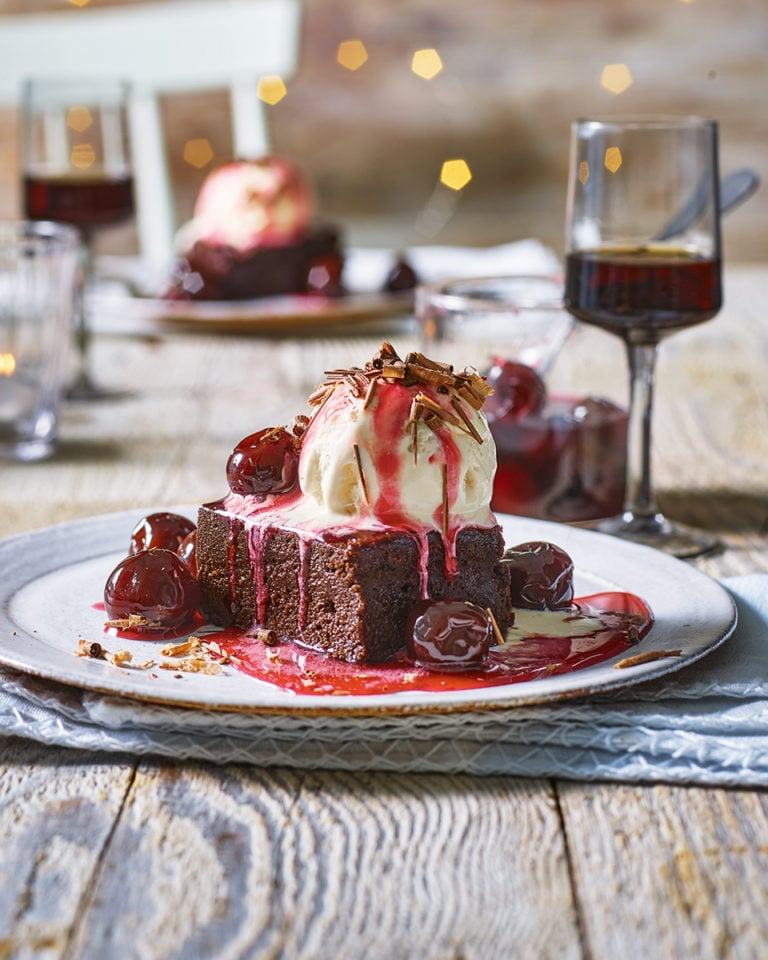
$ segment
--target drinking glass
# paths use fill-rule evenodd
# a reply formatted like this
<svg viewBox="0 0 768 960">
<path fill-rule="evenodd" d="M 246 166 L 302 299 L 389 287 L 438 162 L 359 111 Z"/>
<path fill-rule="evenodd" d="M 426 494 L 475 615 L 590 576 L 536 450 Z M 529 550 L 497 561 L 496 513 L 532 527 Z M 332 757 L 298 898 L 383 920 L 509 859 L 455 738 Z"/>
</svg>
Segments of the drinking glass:
<svg viewBox="0 0 768 960">
<path fill-rule="evenodd" d="M 567 208 L 565 305 L 576 318 L 620 336 L 626 345 L 630 376 L 630 408 L 625 502 L 622 515 L 601 522 L 598 529 L 638 542 L 649 544 L 681 558 L 694 556 L 713 548 L 717 541 L 708 534 L 668 521 L 657 508 L 651 481 L 651 432 L 655 363 L 659 344 L 667 335 L 713 318 L 721 307 L 721 271 L 717 124 L 701 117 L 576 121 L 572 128 Z"/>
<path fill-rule="evenodd" d="M 75 331 L 78 365 L 74 380 L 67 393 L 70 399 L 90 400 L 106 396 L 106 391 L 94 384 L 89 371 L 90 331 L 85 310 L 85 288 L 92 276 L 94 232 L 130 219 L 134 212 L 133 184 L 126 114 L 129 85 L 121 80 L 89 80 L 35 79 L 25 82 L 22 104 L 22 167 L 24 208 L 29 219 L 65 222 L 78 227 L 82 239 L 83 259 L 78 289 Z"/>
</svg>

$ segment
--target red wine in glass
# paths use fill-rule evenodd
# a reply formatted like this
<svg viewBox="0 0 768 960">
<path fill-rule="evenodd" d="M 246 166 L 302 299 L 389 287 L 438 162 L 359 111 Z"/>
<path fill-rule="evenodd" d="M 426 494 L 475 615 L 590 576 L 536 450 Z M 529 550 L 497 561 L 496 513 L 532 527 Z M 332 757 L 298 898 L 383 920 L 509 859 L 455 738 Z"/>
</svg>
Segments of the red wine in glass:
<svg viewBox="0 0 768 960">
<path fill-rule="evenodd" d="M 566 296 L 570 310 L 577 318 L 626 338 L 635 339 L 638 331 L 642 331 L 643 339 L 657 340 L 679 329 L 699 324 L 715 316 L 721 307 L 721 266 L 719 260 L 681 250 L 649 246 L 646 247 L 586 250 L 569 254 L 566 260 Z"/>
<path fill-rule="evenodd" d="M 26 213 L 31 219 L 62 221 L 78 226 L 85 231 L 97 227 L 115 225 L 130 219 L 134 212 L 133 195 L 133 179 L 130 174 L 110 176 L 70 176 L 48 177 L 37 175 L 27 175 L 24 179 L 24 197 Z"/>
</svg>

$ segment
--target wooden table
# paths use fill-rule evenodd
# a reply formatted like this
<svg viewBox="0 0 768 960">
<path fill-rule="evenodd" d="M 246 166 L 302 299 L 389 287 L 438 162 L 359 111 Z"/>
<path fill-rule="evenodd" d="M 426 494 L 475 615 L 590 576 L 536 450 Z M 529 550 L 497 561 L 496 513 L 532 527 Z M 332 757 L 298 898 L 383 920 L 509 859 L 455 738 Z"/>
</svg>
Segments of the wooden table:
<svg viewBox="0 0 768 960">
<path fill-rule="evenodd" d="M 2 872 L 0 883 L 0 957 L 93 958 L 483 958 L 757 958 L 768 952 L 768 800 L 762 791 L 583 783 L 498 777 L 305 772 L 116 757 L 47 747 L 23 739 L 0 739 Z M 100 338 L 95 350 L 100 379 L 132 394 L 123 400 L 67 409 L 60 453 L 48 464 L 0 466 L 0 518 L 4 534 L 133 506 L 199 502 L 223 494 L 226 455 L 239 438 L 263 425 L 288 421 L 326 368 L 363 362 L 377 343 L 352 333 L 345 337 L 280 340 L 187 335 Z M 768 570 L 768 413 L 766 376 L 768 321 L 762 304 L 768 269 L 741 267 L 727 272 L 726 307 L 716 321 L 668 340 L 661 352 L 656 420 L 656 478 L 664 505 L 673 516 L 717 530 L 725 551 L 695 563 L 712 576 Z M 585 329 L 572 339 L 552 375 L 553 384 L 625 396 L 622 348 L 606 335 Z M 408 350 L 407 336 L 397 336 L 396 345 Z"/>
</svg>

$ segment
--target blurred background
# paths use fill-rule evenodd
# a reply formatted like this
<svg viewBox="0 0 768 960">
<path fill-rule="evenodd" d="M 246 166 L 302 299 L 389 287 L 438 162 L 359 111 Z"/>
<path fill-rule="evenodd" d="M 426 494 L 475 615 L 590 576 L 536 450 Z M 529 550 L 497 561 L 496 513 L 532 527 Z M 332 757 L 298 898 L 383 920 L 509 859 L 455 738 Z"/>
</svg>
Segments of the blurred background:
<svg viewBox="0 0 768 960">
<path fill-rule="evenodd" d="M 314 186 L 321 216 L 342 223 L 348 243 L 397 247 L 418 243 L 485 245 L 536 236 L 561 254 L 569 122 L 579 115 L 611 113 L 699 113 L 720 120 L 722 172 L 749 165 L 768 179 L 768 0 L 472 0 L 304 0 L 298 69 L 279 98 L 267 108 L 273 150 L 295 160 Z M 161 104 L 177 223 L 189 218 L 199 185 L 210 170 L 233 157 L 228 92 L 215 89 L 162 97 Z M 768 189 L 764 186 L 754 198 L 724 221 L 724 254 L 731 261 L 768 261 Z M 20 215 L 16 110 L 0 104 L 0 218 Z M 0 0 L 0 32 L 5 18 L 58 12 L 71 18 L 101 7 L 154 5 L 127 0 Z M 448 159 L 463 159 L 470 178 L 460 190 L 440 184 L 441 165 Z M 109 252 L 134 252 L 137 242 L 132 227 L 120 227 L 106 237 L 102 247 Z"/>
</svg>

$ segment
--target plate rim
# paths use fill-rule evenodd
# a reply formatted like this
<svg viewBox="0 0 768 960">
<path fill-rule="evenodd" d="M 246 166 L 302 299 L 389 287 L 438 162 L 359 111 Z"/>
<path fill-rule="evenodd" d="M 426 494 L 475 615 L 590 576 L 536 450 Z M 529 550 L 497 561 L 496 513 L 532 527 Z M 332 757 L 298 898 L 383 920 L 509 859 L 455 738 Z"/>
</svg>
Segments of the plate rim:
<svg viewBox="0 0 768 960">
<path fill-rule="evenodd" d="M 674 673 L 714 651 L 731 636 L 737 624 L 737 608 L 733 597 L 718 581 L 694 567 L 649 548 L 575 526 L 501 514 L 496 515 L 503 529 L 521 524 L 543 532 L 537 539 L 551 539 L 572 553 L 574 541 L 581 552 L 590 543 L 623 559 L 660 563 L 666 572 L 684 574 L 683 579 L 698 585 L 723 604 L 722 619 L 713 635 L 683 656 L 634 665 L 595 685 L 594 671 L 608 669 L 612 660 L 559 676 L 476 690 L 335 696 L 310 696 L 267 688 L 254 679 L 245 676 L 246 686 L 252 685 L 257 696 L 248 701 L 220 702 L 151 690 L 137 690 L 120 683 L 122 675 L 118 669 L 104 663 L 104 679 L 88 674 L 75 678 L 8 651 L 4 631 L 11 631 L 13 642 L 20 640 L 20 631 L 33 646 L 52 647 L 12 620 L 11 605 L 18 592 L 44 576 L 105 556 L 105 569 L 107 558 L 120 551 L 122 544 L 110 541 L 106 548 L 101 542 L 120 531 L 126 545 L 133 525 L 142 517 L 157 510 L 171 510 L 195 517 L 197 505 L 163 505 L 155 507 L 133 508 L 82 517 L 0 539 L 0 562 L 17 547 L 24 547 L 22 562 L 17 563 L 0 585 L 0 666 L 68 688 L 127 699 L 140 704 L 223 713 L 316 717 L 401 716 L 420 714 L 445 714 L 526 707 L 615 692 Z M 98 550 L 83 550 L 87 544 L 72 540 L 71 533 L 95 533 L 101 537 Z M 49 549 L 62 540 L 71 542 L 68 552 Z M 611 582 L 607 573 L 584 570 L 585 574 Z M 280 698 L 269 702 L 259 701 L 259 691 Z M 639 646 L 654 638 L 653 629 Z M 40 566 L 41 551 L 50 558 Z M 72 648 L 73 669 L 78 665 Z M 536 690 L 545 681 L 548 687 Z"/>
</svg>

